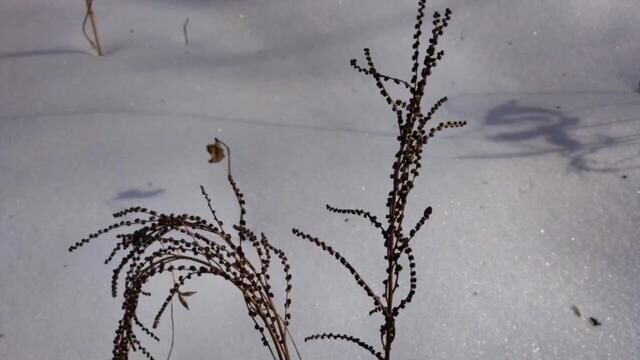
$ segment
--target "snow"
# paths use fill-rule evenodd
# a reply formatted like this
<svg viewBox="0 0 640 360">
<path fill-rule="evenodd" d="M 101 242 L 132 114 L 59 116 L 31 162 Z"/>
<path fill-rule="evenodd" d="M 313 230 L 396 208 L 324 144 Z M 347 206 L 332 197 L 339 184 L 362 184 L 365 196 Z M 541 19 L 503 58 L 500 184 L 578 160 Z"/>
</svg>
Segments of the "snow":
<svg viewBox="0 0 640 360">
<path fill-rule="evenodd" d="M 364 358 L 368 355 L 344 342 L 302 342 L 308 334 L 325 331 L 350 333 L 378 345 L 378 319 L 366 316 L 371 306 L 345 270 L 313 246 L 291 235 L 291 226 L 307 231 L 334 245 L 375 285 L 383 272 L 381 239 L 365 223 L 326 212 L 323 206 L 360 207 L 381 215 L 389 185 L 388 174 L 395 148 L 395 120 L 372 82 L 348 67 L 348 60 L 370 47 L 380 70 L 406 77 L 416 1 L 296 0 L 118 0 L 94 2 L 105 56 L 96 58 L 81 34 L 82 2 L 3 0 L 0 13 L 0 359 L 71 359 L 108 358 L 120 310 L 119 300 L 110 298 L 111 268 L 102 264 L 115 242 L 107 236 L 70 255 L 67 246 L 111 222 L 110 213 L 136 204 L 166 212 L 208 214 L 198 184 L 206 186 L 220 214 L 231 222 L 238 212 L 222 168 L 208 164 L 205 146 L 218 136 L 232 147 L 234 176 L 247 198 L 250 225 L 288 253 L 293 273 L 293 334 L 305 359 Z M 467 128 L 448 131 L 427 146 L 424 167 L 409 207 L 415 221 L 428 204 L 435 209 L 415 245 L 420 276 L 416 298 L 401 317 L 394 351 L 396 359 L 636 359 L 640 357 L 640 243 L 637 235 L 640 222 L 640 48 L 638 44 L 640 5 L 636 0 L 442 1 L 428 2 L 429 13 L 451 6 L 454 16 L 440 46 L 447 53 L 431 79 L 426 104 L 446 95 L 451 100 L 438 112 L 437 119 L 469 121 Z M 237 294 L 231 286 L 217 281 L 194 283 L 189 313 L 176 306 L 176 342 L 172 358 L 268 359 Z M 167 354 L 170 333 L 166 317 L 159 332 L 164 341 L 151 347 L 159 360 Z M 150 300 L 142 315 L 153 317 L 161 298 Z M 182 26 L 189 17 L 189 47 L 184 44 Z M 592 327 L 587 318 L 595 317 L 602 325 Z M 158 280 L 158 292 L 171 285 Z"/>
</svg>

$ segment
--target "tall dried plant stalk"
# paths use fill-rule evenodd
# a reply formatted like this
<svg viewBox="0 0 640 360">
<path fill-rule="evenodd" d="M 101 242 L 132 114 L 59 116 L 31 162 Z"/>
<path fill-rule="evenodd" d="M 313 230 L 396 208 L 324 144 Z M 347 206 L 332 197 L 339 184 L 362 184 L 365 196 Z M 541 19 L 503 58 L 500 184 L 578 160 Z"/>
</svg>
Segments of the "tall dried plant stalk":
<svg viewBox="0 0 640 360">
<path fill-rule="evenodd" d="M 114 270 L 112 280 L 112 296 L 117 297 L 119 281 L 124 271 L 123 314 L 115 334 L 113 353 L 113 359 L 128 359 L 130 351 L 141 351 L 149 360 L 154 358 L 141 343 L 137 330 L 158 341 L 160 340 L 151 329 L 156 329 L 165 310 L 176 296 L 184 308 L 189 308 L 187 299 L 196 293 L 184 289 L 185 283 L 196 276 L 210 275 L 224 279 L 234 285 L 242 294 L 249 316 L 260 335 L 263 344 L 268 348 L 273 359 L 288 360 L 292 358 L 291 344 L 300 359 L 299 353 L 289 332 L 291 298 L 290 293 L 292 289 L 290 267 L 285 253 L 271 244 L 263 232 L 258 235 L 247 226 L 245 200 L 231 173 L 230 155 L 227 156 L 228 180 L 238 202 L 240 211 L 237 223 L 232 225 L 234 235 L 227 229 L 214 210 L 210 197 L 201 185 L 201 190 L 211 214 L 212 222 L 195 215 L 162 214 L 142 207 L 133 207 L 112 214 L 116 218 L 134 218 L 120 221 L 94 233 L 70 247 L 68 251 L 73 251 L 102 235 L 121 229 L 127 230 L 115 236 L 119 241 L 105 262 L 109 263 L 121 254 L 120 262 Z M 164 273 L 172 273 L 173 286 L 157 314 L 151 328 L 143 324 L 137 313 L 140 296 L 151 296 L 144 288 L 149 279 Z M 285 290 L 282 311 L 277 306 L 271 283 L 270 266 L 275 257 L 284 269 Z M 217 139 L 208 149 L 212 157 L 210 162 L 218 162 L 224 158 L 223 145 L 229 155 L 229 148 L 221 141 Z M 254 264 L 247 255 L 248 250 L 255 252 L 259 261 Z"/>
<path fill-rule="evenodd" d="M 92 48 L 96 49 L 98 56 L 102 56 L 103 54 L 98 33 L 96 21 L 95 16 L 93 9 L 93 0 L 85 0 L 87 9 L 85 15 L 82 26 L 82 30 L 85 37 L 92 47 Z M 90 22 L 92 28 L 93 36 L 93 40 L 91 39 L 86 30 L 86 26 L 88 21 Z"/>
<path fill-rule="evenodd" d="M 422 216 L 417 223 L 407 228 L 405 217 L 405 209 L 411 192 L 421 167 L 423 148 L 436 133 L 444 129 L 465 126 L 466 122 L 445 122 L 426 130 L 427 125 L 435 113 L 446 101 L 446 97 L 441 98 L 425 113 L 421 105 L 428 79 L 433 70 L 444 55 L 444 51 L 437 51 L 438 42 L 450 20 L 451 10 L 447 8 L 442 16 L 438 11 L 433 14 L 433 27 L 426 52 L 421 59 L 420 45 L 426 0 L 419 0 L 415 27 L 411 72 L 411 79 L 407 81 L 380 73 L 374 63 L 369 49 L 364 49 L 366 65 L 360 65 L 356 59 L 351 60 L 350 65 L 359 72 L 372 77 L 382 96 L 389 105 L 397 120 L 398 132 L 397 140 L 399 147 L 392 166 L 392 184 L 386 202 L 385 223 L 381 222 L 371 212 L 360 209 L 345 209 L 326 205 L 327 210 L 334 213 L 355 215 L 361 217 L 380 232 L 384 241 L 386 270 L 386 275 L 382 281 L 383 294 L 380 294 L 342 254 L 324 242 L 298 229 L 292 229 L 293 234 L 311 242 L 336 259 L 350 272 L 357 284 L 371 300 L 372 308 L 368 315 L 380 314 L 382 323 L 379 329 L 380 337 L 380 349 L 355 336 L 333 332 L 316 334 L 306 337 L 305 341 L 321 339 L 341 340 L 353 343 L 380 360 L 391 360 L 392 346 L 397 334 L 397 319 L 400 313 L 413 299 L 417 285 L 416 264 L 412 246 L 415 236 L 432 214 L 432 207 L 426 207 Z M 408 91 L 408 99 L 404 100 L 392 97 L 386 87 L 390 82 Z M 398 298 L 399 283 L 400 276 L 408 272 L 409 287 L 403 297 Z M 409 269 L 405 269 L 399 261 L 406 258 Z"/>
</svg>

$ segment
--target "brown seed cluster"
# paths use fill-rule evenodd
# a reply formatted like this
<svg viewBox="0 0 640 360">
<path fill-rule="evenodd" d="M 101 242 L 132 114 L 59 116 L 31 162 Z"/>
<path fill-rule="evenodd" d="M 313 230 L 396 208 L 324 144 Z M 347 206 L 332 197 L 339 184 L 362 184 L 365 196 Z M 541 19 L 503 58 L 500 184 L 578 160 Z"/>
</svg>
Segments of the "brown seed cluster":
<svg viewBox="0 0 640 360">
<path fill-rule="evenodd" d="M 288 259 L 283 251 L 273 246 L 264 234 L 257 234 L 247 226 L 245 218 L 246 212 L 244 197 L 229 171 L 228 180 L 234 192 L 240 209 L 238 222 L 232 226 L 234 235 L 225 228 L 225 224 L 220 220 L 205 189 L 201 186 L 201 191 L 211 212 L 213 223 L 198 216 L 186 214 L 163 214 L 141 207 L 132 207 L 114 214 L 115 218 L 135 217 L 131 220 L 122 220 L 88 236 L 70 247 L 68 251 L 73 251 L 104 234 L 119 230 L 124 231 L 114 237 L 119 240 L 104 263 L 108 264 L 120 256 L 119 262 L 112 272 L 112 297 L 117 297 L 121 279 L 123 290 L 122 316 L 115 334 L 113 352 L 113 359 L 128 359 L 130 352 L 140 351 L 146 358 L 153 359 L 139 337 L 140 332 L 159 342 L 152 329 L 156 329 L 164 312 L 176 296 L 185 308 L 189 308 L 187 299 L 196 292 L 183 290 L 186 283 L 194 277 L 207 276 L 219 277 L 233 284 L 242 294 L 249 315 L 264 344 L 270 351 L 273 359 L 286 360 L 291 358 L 288 338 L 289 332 L 292 280 Z M 143 288 L 153 276 L 170 272 L 174 281 L 168 295 L 156 315 L 151 328 L 144 324 L 137 314 L 141 295 L 150 296 Z M 274 256 L 284 269 L 285 292 L 282 317 L 271 284 L 270 267 Z M 257 255 L 258 263 L 252 263 L 246 254 L 251 250 Z M 215 144 L 224 144 L 217 139 Z"/>
<path fill-rule="evenodd" d="M 444 51 L 438 51 L 437 46 L 441 37 L 451 18 L 451 9 L 446 9 L 444 14 L 434 13 L 432 21 L 433 26 L 426 51 L 422 55 L 420 50 L 423 21 L 425 16 L 425 0 L 419 0 L 414 36 L 411 71 L 412 76 L 408 81 L 380 73 L 375 64 L 369 49 L 364 49 L 365 65 L 361 65 L 353 58 L 349 64 L 360 73 L 372 77 L 381 95 L 390 106 L 395 115 L 398 127 L 397 140 L 399 144 L 392 167 L 392 185 L 387 197 L 386 205 L 385 224 L 381 223 L 376 216 L 362 209 L 342 209 L 327 205 L 327 209 L 332 213 L 355 215 L 362 217 L 381 232 L 385 249 L 386 275 L 382 281 L 383 292 L 380 296 L 362 276 L 339 252 L 319 239 L 297 229 L 293 229 L 293 234 L 314 244 L 333 257 L 350 272 L 357 284 L 373 302 L 373 308 L 368 314 L 381 313 L 380 339 L 382 351 L 379 351 L 359 338 L 348 335 L 329 333 L 322 333 L 307 337 L 305 341 L 323 339 L 341 340 L 353 343 L 369 352 L 377 358 L 383 360 L 390 360 L 392 344 L 396 334 L 396 320 L 400 313 L 413 299 L 417 285 L 416 263 L 411 244 L 415 236 L 432 214 L 432 207 L 427 207 L 418 222 L 407 231 L 405 227 L 405 210 L 411 191 L 420 172 L 423 148 L 435 134 L 445 129 L 463 127 L 467 122 L 459 121 L 442 122 L 427 130 L 427 126 L 437 110 L 447 101 L 446 97 L 441 98 L 425 113 L 422 108 L 422 102 L 430 74 L 444 55 Z M 387 87 L 391 83 L 409 91 L 409 96 L 406 100 L 394 98 Z M 404 298 L 398 299 L 397 292 L 403 272 L 408 273 L 409 287 Z M 401 259 L 408 264 L 408 270 L 402 266 Z"/>
</svg>

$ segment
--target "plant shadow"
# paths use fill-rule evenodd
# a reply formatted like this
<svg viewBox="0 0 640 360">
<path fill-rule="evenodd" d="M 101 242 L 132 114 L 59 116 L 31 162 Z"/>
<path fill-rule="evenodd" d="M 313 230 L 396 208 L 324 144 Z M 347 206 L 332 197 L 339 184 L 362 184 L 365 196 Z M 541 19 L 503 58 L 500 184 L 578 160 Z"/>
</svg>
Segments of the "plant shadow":
<svg viewBox="0 0 640 360">
<path fill-rule="evenodd" d="M 326 31 L 311 21 L 298 20 L 287 23 L 291 30 L 280 35 L 282 24 L 278 21 L 271 21 L 255 16 L 247 17 L 247 30 L 248 36 L 260 44 L 233 50 L 223 50 L 209 51 L 210 39 L 205 43 L 198 37 L 197 24 L 194 20 L 188 25 L 194 30 L 187 50 L 182 42 L 173 44 L 175 51 L 158 54 L 152 61 L 136 62 L 129 65 L 133 71 L 167 71 L 167 69 L 203 69 L 238 68 L 241 77 L 260 78 L 289 78 L 293 76 L 340 76 L 344 73 L 350 71 L 345 61 L 335 61 L 335 54 L 347 53 L 353 55 L 350 49 L 351 44 L 364 38 L 374 38 L 402 29 L 406 19 L 410 17 L 410 12 L 399 11 L 391 15 L 364 21 L 339 25 Z M 176 58 L 177 52 L 186 54 Z"/>
<path fill-rule="evenodd" d="M 111 201 L 124 200 L 131 200 L 144 199 L 154 197 L 164 193 L 166 191 L 161 188 L 150 190 L 146 190 L 148 191 L 133 188 L 118 192 L 115 196 L 110 199 Z"/>
<path fill-rule="evenodd" d="M 92 54 L 88 51 L 74 49 L 60 48 L 50 48 L 48 49 L 17 51 L 0 53 L 0 59 L 22 58 L 31 57 L 51 56 L 56 55 L 84 54 Z"/>
<path fill-rule="evenodd" d="M 522 105 L 516 100 L 512 99 L 493 107 L 486 112 L 484 119 L 484 124 L 498 131 L 486 137 L 492 141 L 512 143 L 524 150 L 505 154 L 495 154 L 468 156 L 464 158 L 504 158 L 527 157 L 556 154 L 567 159 L 567 170 L 581 172 L 614 172 L 640 168 L 640 165 L 629 164 L 632 160 L 640 158 L 640 132 L 611 135 L 614 125 L 632 122 L 640 122 L 640 116 L 626 118 L 605 123 L 581 125 L 581 118 L 566 115 L 558 105 L 553 109 L 535 106 Z M 635 154 L 621 157 L 618 150 L 624 147 L 636 147 Z M 595 132 L 591 129 L 597 127 L 604 127 L 608 132 Z M 615 148 L 617 155 L 611 156 Z"/>
<path fill-rule="evenodd" d="M 10 115 L 4 115 L 0 114 L 0 130 L 3 123 L 14 120 L 29 120 L 56 117 L 84 117 L 100 115 L 126 116 L 132 118 L 153 118 L 194 120 L 215 123 L 238 124 L 268 128 L 283 129 L 289 129 L 361 135 L 389 138 L 397 136 L 394 131 L 372 130 L 342 126 L 334 126 L 323 124 L 314 124 L 294 123 L 277 120 L 271 120 L 256 118 L 231 117 L 216 115 L 209 115 L 205 113 L 160 111 L 150 110 L 136 110 L 112 108 L 106 109 L 92 109 L 56 112 L 26 113 Z"/>
</svg>

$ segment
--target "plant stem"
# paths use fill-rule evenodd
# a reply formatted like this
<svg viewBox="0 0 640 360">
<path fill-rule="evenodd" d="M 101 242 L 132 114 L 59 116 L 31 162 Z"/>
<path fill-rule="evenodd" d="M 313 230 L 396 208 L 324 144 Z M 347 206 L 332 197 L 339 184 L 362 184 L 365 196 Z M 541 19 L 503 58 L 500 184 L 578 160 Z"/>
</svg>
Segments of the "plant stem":
<svg viewBox="0 0 640 360">
<path fill-rule="evenodd" d="M 92 27 L 93 35 L 95 41 L 96 42 L 91 44 L 94 46 L 97 51 L 98 56 L 103 56 L 103 54 L 98 33 L 96 20 L 92 5 L 93 4 L 93 0 L 86 0 L 87 8 L 87 15 L 89 18 Z"/>
</svg>

